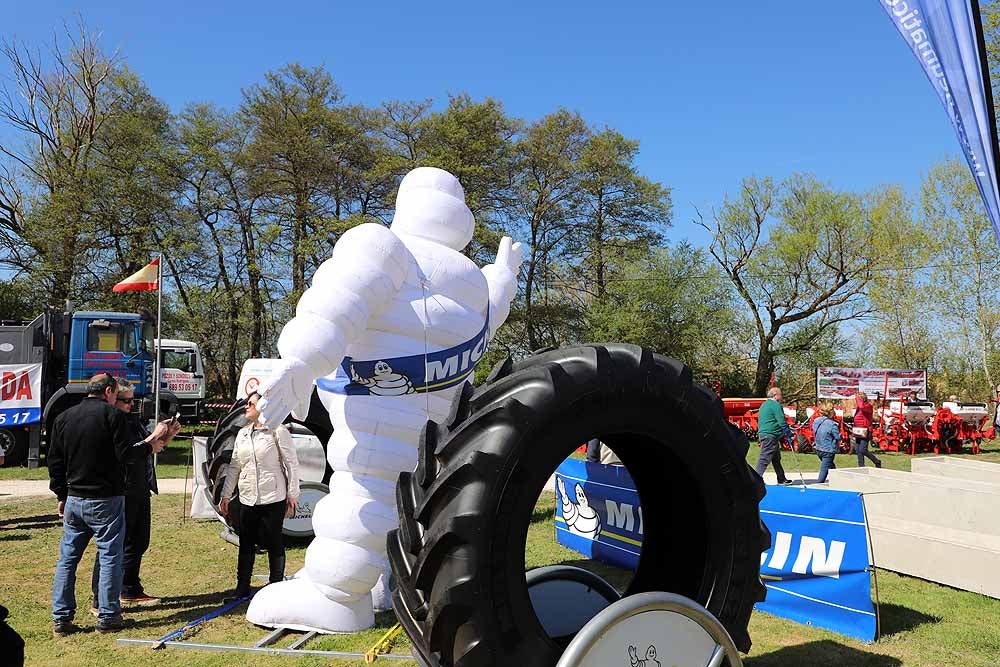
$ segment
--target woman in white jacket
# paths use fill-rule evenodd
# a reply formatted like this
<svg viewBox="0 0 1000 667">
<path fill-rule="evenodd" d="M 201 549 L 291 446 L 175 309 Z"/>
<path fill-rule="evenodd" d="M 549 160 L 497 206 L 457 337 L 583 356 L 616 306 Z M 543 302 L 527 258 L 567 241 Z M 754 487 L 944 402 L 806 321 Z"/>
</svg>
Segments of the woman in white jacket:
<svg viewBox="0 0 1000 667">
<path fill-rule="evenodd" d="M 227 470 L 220 508 L 228 516 L 230 500 L 237 486 L 242 507 L 239 520 L 240 540 L 237 573 L 237 585 L 233 598 L 245 597 L 250 594 L 250 583 L 255 557 L 255 545 L 259 544 L 268 550 L 270 583 L 284 580 L 285 555 L 282 537 L 283 517 L 294 515 L 299 494 L 298 460 L 289 431 L 283 424 L 272 429 L 260 423 L 256 404 L 260 397 L 255 393 L 248 397 L 245 413 L 248 423 L 237 434 L 230 464 Z"/>
</svg>

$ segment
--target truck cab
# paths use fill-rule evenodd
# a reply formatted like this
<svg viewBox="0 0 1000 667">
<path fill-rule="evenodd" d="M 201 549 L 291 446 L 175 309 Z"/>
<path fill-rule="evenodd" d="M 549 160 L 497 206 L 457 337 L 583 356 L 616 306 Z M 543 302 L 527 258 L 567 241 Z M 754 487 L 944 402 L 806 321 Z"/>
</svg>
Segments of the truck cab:
<svg viewBox="0 0 1000 667">
<path fill-rule="evenodd" d="M 195 423 L 200 419 L 205 396 L 205 372 L 199 347 L 195 342 L 173 339 L 160 339 L 157 345 L 159 356 L 161 391 L 166 390 L 177 397 L 182 423 Z"/>
<path fill-rule="evenodd" d="M 153 394 L 153 353 L 155 333 L 155 323 L 141 318 L 139 314 L 99 311 L 81 311 L 72 314 L 69 347 L 68 384 L 86 384 L 93 375 L 104 372 L 127 379 L 135 385 L 136 397 L 147 397 Z"/>
<path fill-rule="evenodd" d="M 31 396 L 30 401 L 24 399 L 25 391 L 0 392 L 0 413 L 7 414 L 0 436 L 0 446 L 7 450 L 5 465 L 21 465 L 26 458 L 29 467 L 38 467 L 43 446 L 43 435 L 50 431 L 56 417 L 85 398 L 90 377 L 106 372 L 134 383 L 137 404 L 133 407 L 146 417 L 153 417 L 153 362 L 155 323 L 151 318 L 139 314 L 102 311 L 84 311 L 59 313 L 50 309 L 29 322 L 0 322 L 0 369 L 15 378 L 25 377 Z M 176 399 L 169 392 L 160 391 L 161 414 L 171 414 L 176 408 Z M 11 393 L 11 401 L 4 397 Z"/>
</svg>

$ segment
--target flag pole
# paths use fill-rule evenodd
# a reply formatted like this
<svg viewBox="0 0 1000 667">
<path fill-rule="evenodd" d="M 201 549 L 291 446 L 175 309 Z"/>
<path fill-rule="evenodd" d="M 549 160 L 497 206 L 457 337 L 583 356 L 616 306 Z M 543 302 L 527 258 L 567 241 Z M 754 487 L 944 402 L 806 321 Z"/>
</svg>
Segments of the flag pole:
<svg viewBox="0 0 1000 667">
<path fill-rule="evenodd" d="M 161 344 L 160 340 L 161 334 L 162 306 L 162 270 L 163 258 L 162 251 L 159 255 L 159 259 L 157 267 L 157 283 L 158 301 L 156 331 L 156 338 L 154 346 L 154 370 L 153 374 L 154 390 L 154 429 L 160 420 L 160 370 Z M 154 453 L 154 469 L 157 464 L 158 455 Z"/>
</svg>

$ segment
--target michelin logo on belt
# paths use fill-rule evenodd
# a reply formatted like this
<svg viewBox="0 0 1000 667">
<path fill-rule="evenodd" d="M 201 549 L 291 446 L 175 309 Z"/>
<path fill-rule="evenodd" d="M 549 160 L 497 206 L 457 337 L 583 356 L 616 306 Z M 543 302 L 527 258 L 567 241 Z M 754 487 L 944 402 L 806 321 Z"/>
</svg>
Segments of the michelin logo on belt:
<svg viewBox="0 0 1000 667">
<path fill-rule="evenodd" d="M 453 387 L 468 379 L 485 353 L 488 346 L 488 331 L 489 323 L 487 318 L 482 330 L 469 340 L 451 348 L 430 353 L 394 358 L 363 361 L 346 357 L 333 376 L 317 380 L 316 385 L 321 390 L 339 394 L 354 395 L 394 396 L 437 391 Z"/>
</svg>

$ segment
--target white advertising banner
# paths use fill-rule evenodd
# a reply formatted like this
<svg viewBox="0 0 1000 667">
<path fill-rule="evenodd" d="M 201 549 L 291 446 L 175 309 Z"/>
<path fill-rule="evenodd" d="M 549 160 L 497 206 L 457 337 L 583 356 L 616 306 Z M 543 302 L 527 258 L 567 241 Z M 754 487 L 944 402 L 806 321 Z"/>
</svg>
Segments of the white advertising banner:
<svg viewBox="0 0 1000 667">
<path fill-rule="evenodd" d="M 816 372 L 817 394 L 818 399 L 828 399 L 839 400 L 852 397 L 859 391 L 866 393 L 870 399 L 879 396 L 894 398 L 905 397 L 914 391 L 918 399 L 925 400 L 927 387 L 927 373 L 925 369 L 871 369 L 828 367 L 818 367 Z"/>
<path fill-rule="evenodd" d="M 41 387 L 42 365 L 37 364 L 0 365 L 0 426 L 20 426 L 40 421 L 41 411 Z"/>
<path fill-rule="evenodd" d="M 201 385 L 200 381 L 191 373 L 172 368 L 163 368 L 160 373 L 161 381 L 169 391 L 175 394 L 182 394 L 196 392 L 200 389 Z"/>
</svg>

